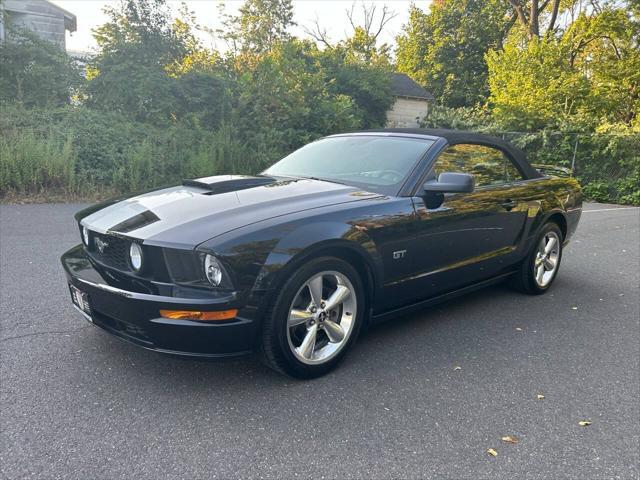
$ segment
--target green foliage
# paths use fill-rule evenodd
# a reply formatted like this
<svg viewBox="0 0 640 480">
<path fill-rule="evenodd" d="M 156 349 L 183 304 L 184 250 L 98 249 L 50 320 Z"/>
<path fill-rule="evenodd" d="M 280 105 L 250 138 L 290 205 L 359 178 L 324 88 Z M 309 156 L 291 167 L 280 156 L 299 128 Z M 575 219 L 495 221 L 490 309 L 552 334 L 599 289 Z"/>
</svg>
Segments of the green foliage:
<svg viewBox="0 0 640 480">
<path fill-rule="evenodd" d="M 443 0 L 432 3 L 427 14 L 414 5 L 411 9 L 408 24 L 404 26 L 403 32 L 397 39 L 397 67 L 400 72 L 406 73 L 435 95 L 441 104 L 450 107 L 473 106 L 484 101 L 488 94 L 487 67 L 484 56 L 488 49 L 499 48 L 509 25 L 506 15 L 508 7 L 506 0 Z"/>
<path fill-rule="evenodd" d="M 491 93 L 489 100 L 494 118 L 504 127 L 517 129 L 564 128 L 568 125 L 585 131 L 597 129 L 598 125 L 605 123 L 616 123 L 637 129 L 640 104 L 640 21 L 621 8 L 608 6 L 593 13 L 582 12 L 573 23 L 556 35 L 528 38 L 524 31 L 514 30 L 503 48 L 489 51 L 486 56 L 489 69 L 489 82 Z"/>
<path fill-rule="evenodd" d="M 533 133 L 509 133 L 502 135 L 524 151 L 531 163 L 571 167 L 575 156 L 575 174 L 583 186 L 583 191 L 587 198 L 597 201 L 640 205 L 640 135 L 628 134 L 580 134 L 565 132 L 540 131 Z"/>
<path fill-rule="evenodd" d="M 93 31 L 100 51 L 88 69 L 87 104 L 101 109 L 125 114 L 138 121 L 166 121 L 176 109 L 176 99 L 173 94 L 177 79 L 167 74 L 169 69 L 180 63 L 196 42 L 185 24 L 172 22 L 169 9 L 163 0 L 125 0 L 119 9 L 110 6 L 104 9 L 110 20 Z"/>
<path fill-rule="evenodd" d="M 523 48 L 521 34 L 514 34 L 500 51 L 491 51 L 486 55 L 490 73 L 489 82 L 491 93 L 490 100 L 493 117 L 506 128 L 513 129 L 535 130 L 547 126 L 558 127 L 564 123 L 581 108 L 587 89 L 586 79 L 572 68 L 569 61 L 568 46 L 551 37 L 541 39 L 535 38 L 525 43 Z"/>
<path fill-rule="evenodd" d="M 355 116 L 359 118 L 358 128 L 364 128 L 383 127 L 386 121 L 386 113 L 391 107 L 394 101 L 391 91 L 391 79 L 388 69 L 384 66 L 373 65 L 355 60 L 350 49 L 339 45 L 335 48 L 325 50 L 319 53 L 319 61 L 324 71 L 324 80 L 329 91 L 335 94 L 352 98 L 355 109 Z"/>
<path fill-rule="evenodd" d="M 383 126 L 391 103 L 389 45 L 378 45 L 374 8 L 363 8 L 364 25 L 358 25 L 350 11 L 353 36 L 333 44 L 319 28 L 314 38 L 326 48 L 289 36 L 288 29 L 293 24 L 291 0 L 245 0 L 238 17 L 226 16 L 224 36 L 233 48 L 226 55 L 204 48 L 197 38 L 195 16 L 183 6 L 178 19 L 173 19 L 165 0 L 124 0 L 118 7 L 107 7 L 108 21 L 93 32 L 100 48 L 83 81 L 72 61 L 55 46 L 25 32 L 11 32 L 11 40 L 0 45 L 0 197 L 35 194 L 92 196 L 128 192 L 175 183 L 183 179 L 222 173 L 256 173 L 291 150 L 323 135 L 349 130 Z M 590 198 L 636 204 L 640 201 L 639 119 L 640 77 L 640 25 L 637 8 L 626 10 L 613 3 L 579 11 L 559 28 L 548 29 L 548 13 L 537 22 L 550 32 L 543 36 L 511 26 L 506 0 L 436 0 L 427 14 L 413 6 L 409 23 L 398 40 L 398 68 L 412 75 L 438 96 L 442 105 L 431 106 L 423 126 L 474 130 L 503 135 L 522 147 L 534 162 L 568 167 L 575 153 L 577 174 Z M 562 0 L 561 15 L 571 11 L 578 4 Z M 380 29 L 390 17 L 390 12 L 383 8 Z M 532 131 L 524 134 L 500 133 L 511 129 Z"/>
<path fill-rule="evenodd" d="M 68 194 L 76 193 L 76 180 L 73 156 L 70 143 L 54 138 L 40 139 L 32 131 L 22 130 L 15 136 L 0 136 L 0 192 L 5 193 L 15 191 L 39 193 L 45 190 L 56 189 Z"/>
<path fill-rule="evenodd" d="M 268 53 L 259 58 L 253 68 L 242 71 L 238 83 L 239 96 L 237 103 L 236 120 L 239 130 L 245 133 L 244 139 L 250 144 L 261 140 L 266 135 L 270 136 L 270 141 L 287 150 L 327 133 L 359 127 L 359 120 L 352 112 L 352 99 L 343 95 L 336 95 L 327 88 L 324 74 L 316 57 L 317 49 L 313 44 L 294 40 L 278 44 Z"/>
<path fill-rule="evenodd" d="M 577 151 L 576 174 L 585 187 L 585 194 L 590 198 L 600 201 L 627 204 L 640 205 L 640 135 L 594 134 L 586 137 L 580 136 Z"/>
<path fill-rule="evenodd" d="M 481 132 L 501 137 L 523 150 L 532 164 L 555 166 L 568 168 L 575 167 L 575 174 L 582 184 L 584 193 L 588 199 L 605 202 L 640 205 L 640 136 L 623 128 L 611 129 L 606 133 L 589 133 L 585 134 L 568 131 L 550 130 L 540 130 L 532 132 L 507 132 L 492 120 L 487 111 L 467 108 L 451 109 L 444 107 L 435 107 L 424 120 L 423 126 L 435 128 L 451 128 Z"/>
<path fill-rule="evenodd" d="M 176 78 L 172 91 L 174 108 L 170 115 L 176 119 L 184 119 L 206 128 L 215 129 L 230 116 L 233 106 L 233 86 L 230 80 L 216 71 L 202 71 L 190 70 Z"/>
<path fill-rule="evenodd" d="M 440 128 L 479 131 L 489 133 L 496 128 L 487 110 L 477 106 L 473 107 L 468 107 L 452 108 L 435 105 L 430 107 L 428 113 L 421 121 L 421 126 L 428 128 Z"/>
<path fill-rule="evenodd" d="M 369 33 L 366 29 L 360 26 L 356 26 L 352 36 L 336 45 L 334 49 L 350 64 L 371 65 L 385 68 L 390 70 L 392 61 L 391 59 L 390 48 L 386 43 L 378 47 L 377 42 L 377 37 L 373 34 Z"/>
<path fill-rule="evenodd" d="M 585 74 L 589 83 L 589 91 L 586 98 L 582 114 L 597 124 L 608 123 L 617 123 L 640 129 L 640 52 L 640 19 L 637 15 L 632 18 L 626 10 L 607 7 L 594 16 L 581 15 L 571 26 L 565 35 L 570 37 L 574 53 L 573 65 Z"/>
<path fill-rule="evenodd" d="M 81 78 L 78 69 L 70 58 L 54 44 L 39 38 L 26 30 L 8 31 L 9 41 L 0 42 L 0 104 L 15 103 L 28 107 L 57 106 L 69 103 L 70 96 L 80 84 Z"/>
<path fill-rule="evenodd" d="M 91 196 L 130 192 L 175 183 L 184 179 L 223 173 L 257 173 L 265 167 L 265 157 L 259 152 L 250 150 L 237 139 L 233 129 L 223 124 L 214 132 L 185 124 L 175 124 L 168 127 L 158 127 L 133 121 L 114 113 L 108 115 L 83 107 L 44 110 L 9 108 L 0 111 L 0 197 L 38 194 L 57 195 L 61 194 Z"/>
<path fill-rule="evenodd" d="M 278 43 L 291 39 L 288 29 L 295 24 L 293 20 L 293 6 L 291 0 L 245 0 L 240 8 L 237 16 L 224 14 L 224 8 L 222 4 L 220 11 L 223 21 L 224 28 L 218 31 L 231 47 L 236 51 L 250 52 L 259 54 L 268 52 Z"/>
</svg>

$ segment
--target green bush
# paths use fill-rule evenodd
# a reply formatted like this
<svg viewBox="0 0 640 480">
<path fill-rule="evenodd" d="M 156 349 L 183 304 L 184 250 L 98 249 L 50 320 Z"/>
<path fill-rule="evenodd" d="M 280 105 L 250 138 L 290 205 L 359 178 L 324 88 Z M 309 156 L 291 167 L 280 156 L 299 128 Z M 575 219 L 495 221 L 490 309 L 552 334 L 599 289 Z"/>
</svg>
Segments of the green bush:
<svg viewBox="0 0 640 480">
<path fill-rule="evenodd" d="M 49 188 L 55 188 L 71 193 L 75 191 L 74 166 L 74 160 L 70 142 L 51 139 L 38 139 L 32 131 L 25 131 L 16 137 L 0 137 L 0 192 L 24 190 L 37 193 Z"/>
<path fill-rule="evenodd" d="M 566 167 L 574 167 L 574 173 L 583 186 L 583 192 L 587 198 L 595 201 L 626 204 L 640 204 L 640 135 L 620 134 L 583 134 L 541 131 L 534 133 L 509 133 L 502 135 L 527 153 L 530 162 L 536 164 L 554 165 Z"/>
<path fill-rule="evenodd" d="M 52 110 L 28 110 L 7 108 L 0 113 L 0 197 L 12 197 L 34 195 L 42 197 L 76 196 L 99 197 L 112 194 L 124 193 L 177 183 L 184 179 L 225 173 L 248 174 L 258 172 L 284 153 L 265 140 L 261 148 L 250 148 L 240 140 L 233 125 L 222 124 L 214 131 L 202 129 L 190 124 L 176 123 L 163 128 L 132 121 L 113 113 L 97 112 L 87 108 L 66 107 Z"/>
<path fill-rule="evenodd" d="M 184 179 L 225 173 L 240 174 L 255 174 L 300 144 L 317 138 L 320 133 L 283 131 L 274 125 L 263 125 L 254 131 L 244 130 L 230 122 L 223 122 L 213 131 L 188 121 L 176 122 L 163 127 L 133 121 L 120 114 L 95 111 L 86 107 L 66 107 L 47 109 L 6 108 L 0 111 L 0 197 L 11 198 L 33 195 L 44 198 L 77 196 L 96 197 L 125 193 L 178 183 Z M 581 134 L 543 131 L 531 133 L 498 132 L 481 112 L 469 110 L 434 109 L 427 124 L 431 126 L 464 128 L 491 133 L 501 136 L 523 149 L 532 163 L 571 167 L 575 149 L 575 174 L 582 184 L 587 198 L 597 201 L 639 205 L 640 201 L 640 136 L 619 134 Z"/>
</svg>

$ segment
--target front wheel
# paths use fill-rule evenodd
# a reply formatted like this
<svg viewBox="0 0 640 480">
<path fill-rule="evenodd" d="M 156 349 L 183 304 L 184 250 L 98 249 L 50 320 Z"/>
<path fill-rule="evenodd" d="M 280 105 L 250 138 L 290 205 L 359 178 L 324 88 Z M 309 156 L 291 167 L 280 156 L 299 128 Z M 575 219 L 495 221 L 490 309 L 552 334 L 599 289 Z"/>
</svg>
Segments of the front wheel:
<svg viewBox="0 0 640 480">
<path fill-rule="evenodd" d="M 262 350 L 267 364 L 279 372 L 298 378 L 311 378 L 323 375 L 335 367 L 355 341 L 365 314 L 364 291 L 360 276 L 349 264 L 338 258 L 325 257 L 312 260 L 304 265 L 287 280 L 275 299 L 264 320 L 262 339 Z"/>
<path fill-rule="evenodd" d="M 561 231 L 556 223 L 549 222 L 542 229 L 530 253 L 522 263 L 516 276 L 516 281 L 515 286 L 520 290 L 526 293 L 535 295 L 544 293 L 548 290 L 555 279 L 559 269 L 562 256 L 562 246 L 563 236 Z"/>
</svg>

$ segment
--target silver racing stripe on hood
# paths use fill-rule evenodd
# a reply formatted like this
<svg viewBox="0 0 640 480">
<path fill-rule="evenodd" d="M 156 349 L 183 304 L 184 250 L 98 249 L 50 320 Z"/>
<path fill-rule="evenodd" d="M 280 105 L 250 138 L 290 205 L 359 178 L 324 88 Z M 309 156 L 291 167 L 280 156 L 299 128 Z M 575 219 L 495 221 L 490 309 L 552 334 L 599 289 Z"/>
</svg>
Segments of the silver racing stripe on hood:
<svg viewBox="0 0 640 480">
<path fill-rule="evenodd" d="M 233 230 L 258 222 L 316 208 L 374 198 L 381 195 L 349 186 L 324 181 L 308 179 L 282 179 L 266 185 L 217 193 L 208 188 L 190 185 L 177 186 L 148 193 L 112 204 L 83 217 L 80 223 L 92 231 L 103 234 L 116 234 L 143 241 L 145 244 L 175 248 L 190 249 L 207 240 Z"/>
<path fill-rule="evenodd" d="M 133 219 L 151 215 L 160 221 L 156 213 L 162 207 L 201 194 L 201 190 L 188 187 L 172 187 L 128 199 L 109 206 L 84 218 L 80 223 L 84 226 L 93 231 L 104 234 L 108 232 L 127 233 L 135 228 L 127 226 Z M 135 227 L 139 228 L 153 223 L 148 221 Z"/>
</svg>

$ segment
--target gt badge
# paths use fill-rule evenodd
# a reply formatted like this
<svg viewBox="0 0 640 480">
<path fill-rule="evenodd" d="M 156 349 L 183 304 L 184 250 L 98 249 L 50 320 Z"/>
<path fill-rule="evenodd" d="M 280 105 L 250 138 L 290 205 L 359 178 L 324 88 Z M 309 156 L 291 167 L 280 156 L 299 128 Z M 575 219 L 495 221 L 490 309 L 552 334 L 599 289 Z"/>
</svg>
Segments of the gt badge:
<svg viewBox="0 0 640 480">
<path fill-rule="evenodd" d="M 406 253 L 406 250 L 402 250 L 398 251 L 394 251 L 393 254 L 393 259 L 395 260 L 404 258 Z"/>
</svg>

